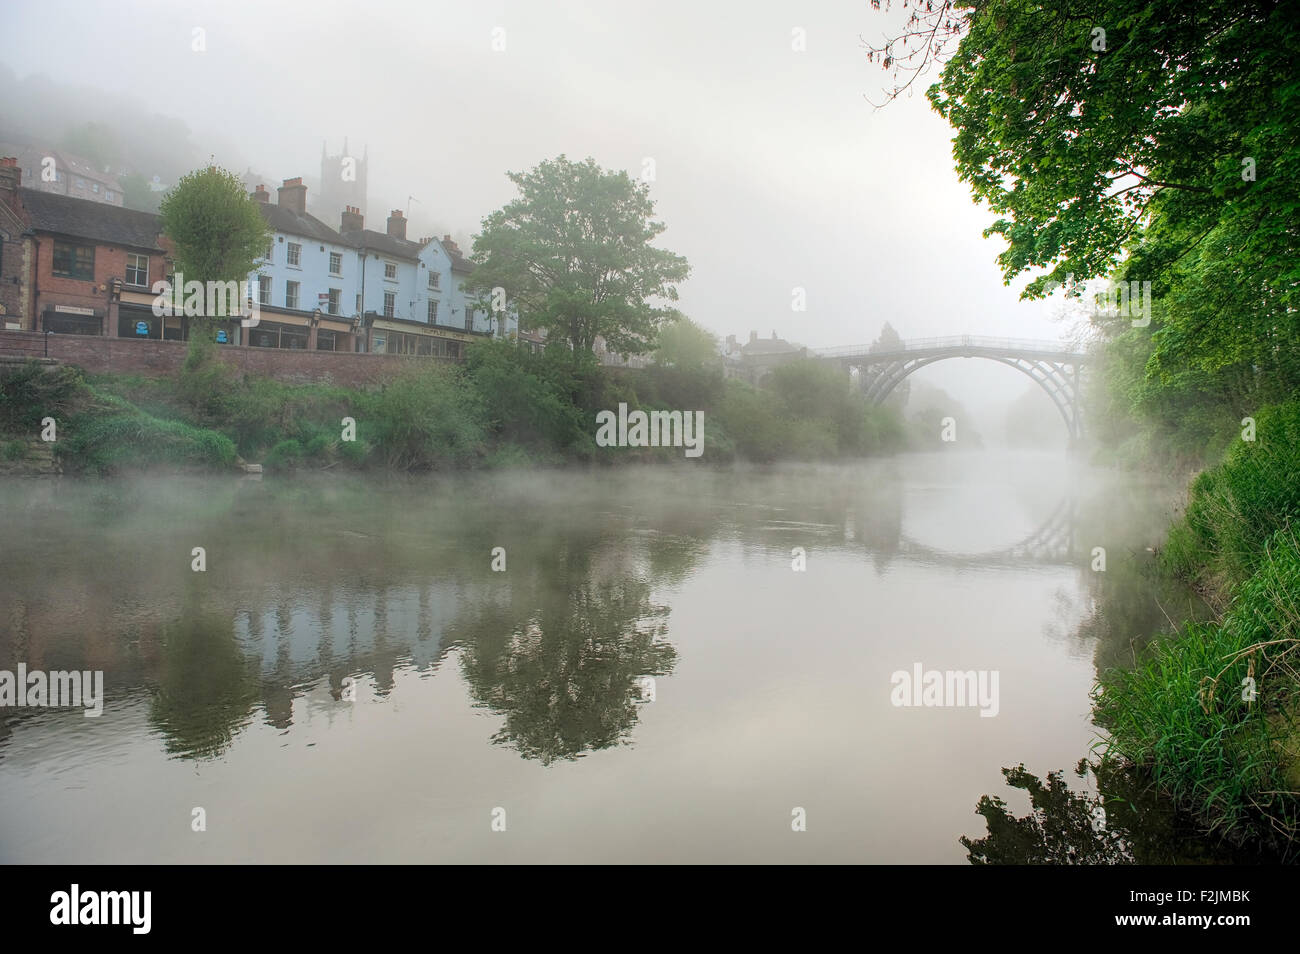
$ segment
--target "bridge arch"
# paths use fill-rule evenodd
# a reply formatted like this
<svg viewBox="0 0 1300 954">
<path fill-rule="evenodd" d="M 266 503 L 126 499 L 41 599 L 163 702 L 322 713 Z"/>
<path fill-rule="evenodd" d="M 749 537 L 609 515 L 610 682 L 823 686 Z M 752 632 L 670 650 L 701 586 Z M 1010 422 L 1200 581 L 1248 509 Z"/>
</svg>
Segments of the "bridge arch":
<svg viewBox="0 0 1300 954">
<path fill-rule="evenodd" d="M 887 351 L 873 351 L 867 346 L 832 349 L 818 353 L 818 357 L 839 362 L 849 370 L 856 365 L 860 370 L 860 386 L 873 403 L 882 403 L 897 385 L 918 369 L 951 358 L 984 358 L 1015 368 L 1043 388 L 1061 415 L 1072 443 L 1083 438 L 1079 373 L 1086 356 L 1055 343 L 962 336 L 955 338 L 915 340 L 906 341 Z"/>
</svg>

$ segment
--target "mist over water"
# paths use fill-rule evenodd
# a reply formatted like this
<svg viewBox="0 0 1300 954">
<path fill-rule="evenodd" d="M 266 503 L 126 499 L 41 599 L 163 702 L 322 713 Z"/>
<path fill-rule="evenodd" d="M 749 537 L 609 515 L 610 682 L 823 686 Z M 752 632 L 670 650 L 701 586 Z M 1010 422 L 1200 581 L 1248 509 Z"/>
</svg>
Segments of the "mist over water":
<svg viewBox="0 0 1300 954">
<path fill-rule="evenodd" d="M 973 808 L 981 794 L 1003 790 L 1002 767 L 1023 763 L 1038 774 L 1074 765 L 1097 737 L 1088 702 L 1097 667 L 1129 656 L 1135 639 L 1197 612 L 1188 593 L 1154 592 L 1140 565 L 1170 522 L 1172 488 L 1084 466 L 1061 453 L 924 453 L 852 464 L 725 471 L 689 466 L 374 479 L 320 476 L 247 482 L 220 478 L 11 482 L 0 504 L 6 558 L 0 580 L 0 669 L 103 669 L 107 702 L 99 719 L 62 709 L 6 710 L 0 717 L 0 854 L 3 862 L 362 861 L 780 861 L 964 862 L 959 836 L 985 834 Z M 997 671 L 999 699 L 993 718 L 972 707 L 894 706 L 890 676 L 919 664 L 927 670 Z M 500 807 L 513 837 L 499 839 L 489 824 Z M 193 808 L 204 808 L 209 836 L 190 831 Z M 807 833 L 791 837 L 792 809 L 805 809 Z M 207 571 L 191 570 L 193 547 L 205 548 Z M 1091 570 L 1097 546 L 1109 556 L 1105 573 Z M 505 549 L 505 571 L 492 570 L 495 547 Z"/>
</svg>

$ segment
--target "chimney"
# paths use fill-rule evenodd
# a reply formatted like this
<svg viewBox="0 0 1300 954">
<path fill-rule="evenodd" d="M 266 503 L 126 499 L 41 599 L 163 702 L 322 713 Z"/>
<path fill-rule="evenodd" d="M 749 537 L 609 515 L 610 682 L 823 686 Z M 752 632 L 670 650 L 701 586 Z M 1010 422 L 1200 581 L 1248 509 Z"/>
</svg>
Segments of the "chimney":
<svg viewBox="0 0 1300 954">
<path fill-rule="evenodd" d="M 458 256 L 461 254 L 458 244 L 452 240 L 451 236 L 448 234 L 443 236 L 442 244 L 448 251 Z"/>
<path fill-rule="evenodd" d="M 21 181 L 21 172 L 15 157 L 2 157 L 0 161 L 0 191 L 9 192 L 15 192 Z"/>
<path fill-rule="evenodd" d="M 347 206 L 341 215 L 340 228 L 340 232 L 358 231 L 363 228 L 364 219 L 358 207 Z"/>
<path fill-rule="evenodd" d="M 256 201 L 266 204 L 269 204 L 269 193 L 263 184 L 257 184 L 254 194 L 253 192 L 250 197 Z"/>
<path fill-rule="evenodd" d="M 306 213 L 306 197 L 307 189 L 300 176 L 292 179 L 286 179 L 282 186 L 278 188 L 278 205 L 301 215 Z"/>
<path fill-rule="evenodd" d="M 387 233 L 390 237 L 405 240 L 406 236 L 406 227 L 407 223 L 401 210 L 393 210 L 390 214 L 387 220 Z"/>
</svg>

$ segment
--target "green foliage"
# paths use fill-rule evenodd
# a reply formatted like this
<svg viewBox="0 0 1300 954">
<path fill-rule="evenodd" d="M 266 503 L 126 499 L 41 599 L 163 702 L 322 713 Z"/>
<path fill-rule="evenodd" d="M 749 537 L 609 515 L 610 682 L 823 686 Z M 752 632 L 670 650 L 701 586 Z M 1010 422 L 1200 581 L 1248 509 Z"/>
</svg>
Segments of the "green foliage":
<svg viewBox="0 0 1300 954">
<path fill-rule="evenodd" d="M 487 436 L 482 403 L 458 370 L 432 364 L 415 367 L 388 382 L 379 392 L 362 396 L 358 418 L 376 453 L 388 468 L 399 470 L 426 470 L 467 464 L 484 452 Z"/>
<path fill-rule="evenodd" d="M 1300 514 L 1300 428 L 1300 401 L 1261 410 L 1256 419 L 1255 441 L 1236 440 L 1220 466 L 1200 474 L 1192 485 L 1186 512 L 1180 524 L 1174 528 L 1163 556 L 1164 566 L 1178 574 L 1207 584 L 1240 582 L 1252 573 L 1266 542 L 1278 531 L 1295 523 Z"/>
<path fill-rule="evenodd" d="M 571 345 L 575 356 L 590 353 L 598 335 L 612 351 L 638 354 L 648 349 L 663 321 L 677 314 L 672 307 L 655 303 L 677 299 L 676 283 L 684 281 L 690 272 L 685 258 L 650 244 L 665 228 L 653 219 L 654 205 L 647 186 L 630 178 L 625 172 L 606 172 L 591 159 L 578 164 L 562 156 L 541 163 L 529 172 L 508 174 L 520 196 L 486 218 L 475 241 L 474 254 L 479 263 L 470 286 L 481 293 L 501 286 L 527 328 L 542 328 Z"/>
<path fill-rule="evenodd" d="M 1107 756 L 1151 768 L 1157 782 L 1180 803 L 1193 807 L 1215 830 L 1234 835 L 1270 832 L 1294 840 L 1300 819 L 1300 679 L 1288 659 L 1300 642 L 1300 548 L 1290 531 L 1279 531 L 1265 548 L 1254 574 L 1242 585 L 1221 623 L 1190 623 L 1177 638 L 1152 644 L 1152 650 L 1133 670 L 1110 670 L 1103 674 L 1095 697 L 1097 722 L 1109 731 Z"/>
<path fill-rule="evenodd" d="M 491 431 L 505 441 L 533 447 L 545 445 L 563 449 L 580 442 L 589 429 L 584 409 L 576 403 L 588 389 L 588 382 L 563 351 L 552 349 L 537 354 L 506 341 L 486 341 L 473 345 L 467 352 L 467 380 L 482 408 Z"/>
<path fill-rule="evenodd" d="M 670 368 L 695 369 L 721 366 L 721 356 L 717 353 L 717 337 L 685 316 L 680 316 L 673 320 L 667 321 L 660 327 L 654 343 L 653 356 L 655 365 Z"/>
<path fill-rule="evenodd" d="M 48 415 L 60 421 L 84 389 L 85 379 L 80 369 L 65 365 L 52 367 L 32 361 L 7 369 L 0 376 L 0 429 L 12 433 L 30 433 L 34 438 L 40 427 L 41 420 Z"/>
<path fill-rule="evenodd" d="M 127 406 L 120 413 L 104 415 L 98 412 L 89 412 L 73 416 L 64 431 L 65 436 L 54 446 L 66 469 L 101 474 L 162 465 L 183 468 L 229 468 L 235 464 L 235 446 L 224 435 L 178 422 L 157 419 Z"/>
<path fill-rule="evenodd" d="M 15 461 L 23 459 L 27 453 L 27 443 L 21 440 L 15 439 L 3 443 L 3 459 L 7 461 Z"/>
<path fill-rule="evenodd" d="M 254 270 L 257 260 L 265 253 L 271 234 L 256 202 L 249 197 L 238 175 L 215 165 L 187 174 L 162 200 L 160 210 L 163 230 L 173 243 L 175 271 L 187 281 L 243 281 Z"/>
</svg>

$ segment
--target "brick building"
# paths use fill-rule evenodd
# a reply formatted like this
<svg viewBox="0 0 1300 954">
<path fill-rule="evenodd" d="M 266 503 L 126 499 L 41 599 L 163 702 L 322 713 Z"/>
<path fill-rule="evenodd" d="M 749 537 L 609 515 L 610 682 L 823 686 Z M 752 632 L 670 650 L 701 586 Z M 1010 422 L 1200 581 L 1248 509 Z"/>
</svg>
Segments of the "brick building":
<svg viewBox="0 0 1300 954">
<path fill-rule="evenodd" d="M 11 176 L 0 180 L 0 203 L 25 223 L 30 250 L 26 263 L 26 299 L 18 322 L 20 329 L 69 334 L 155 337 L 180 337 L 179 319 L 169 319 L 171 328 L 152 313 L 152 283 L 166 276 L 168 265 L 156 215 L 24 188 L 10 188 Z"/>
<path fill-rule="evenodd" d="M 31 310 L 30 291 L 27 279 L 31 268 L 33 243 L 17 201 L 17 193 L 21 172 L 15 158 L 0 159 L 0 329 L 17 330 L 31 327 L 23 322 Z"/>
</svg>

